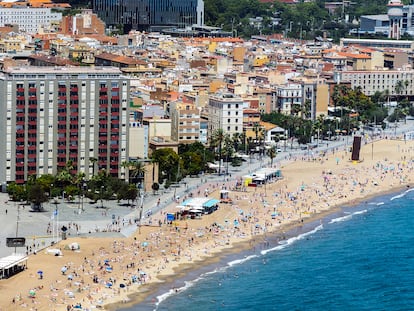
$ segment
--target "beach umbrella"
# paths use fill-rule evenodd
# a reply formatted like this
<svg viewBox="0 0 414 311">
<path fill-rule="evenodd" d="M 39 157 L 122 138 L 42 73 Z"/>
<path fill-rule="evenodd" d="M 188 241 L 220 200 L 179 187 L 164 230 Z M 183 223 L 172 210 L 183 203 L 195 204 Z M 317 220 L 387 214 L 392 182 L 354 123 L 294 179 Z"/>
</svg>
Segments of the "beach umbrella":
<svg viewBox="0 0 414 311">
<path fill-rule="evenodd" d="M 65 266 L 64 265 L 61 269 L 62 274 L 65 274 L 67 270 L 67 267 Z"/>
<path fill-rule="evenodd" d="M 34 298 L 36 294 L 36 291 L 33 289 L 32 288 L 29 292 L 29 296 L 32 298 Z"/>
<path fill-rule="evenodd" d="M 113 268 L 112 270 L 112 267 L 108 266 L 107 268 L 106 266 L 106 271 L 108 272 L 112 272 Z"/>
<path fill-rule="evenodd" d="M 141 245 L 144 247 L 147 247 L 149 243 L 145 241 L 144 243 L 143 241 Z"/>
<path fill-rule="evenodd" d="M 70 273 L 67 277 L 68 280 L 73 280 L 73 275 L 71 274 Z"/>
<path fill-rule="evenodd" d="M 122 283 L 118 286 L 121 288 L 125 288 L 126 287 L 125 284 Z"/>
<path fill-rule="evenodd" d="M 142 271 L 140 271 L 141 276 L 142 275 L 146 275 L 146 272 Z"/>
<path fill-rule="evenodd" d="M 42 273 L 43 275 L 43 271 L 41 270 L 37 271 L 37 273 L 41 275 Z"/>
</svg>

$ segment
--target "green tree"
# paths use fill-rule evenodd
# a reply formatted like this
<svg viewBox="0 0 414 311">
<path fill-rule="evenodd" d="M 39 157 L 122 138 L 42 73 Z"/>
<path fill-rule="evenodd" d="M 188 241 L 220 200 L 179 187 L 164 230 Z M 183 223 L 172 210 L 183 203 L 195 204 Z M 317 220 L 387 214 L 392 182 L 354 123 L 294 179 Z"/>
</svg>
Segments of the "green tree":
<svg viewBox="0 0 414 311">
<path fill-rule="evenodd" d="M 277 153 L 276 147 L 272 146 L 271 148 L 267 150 L 267 155 L 271 160 L 271 166 L 273 166 L 273 159 L 276 157 Z"/>
<path fill-rule="evenodd" d="M 170 182 L 175 181 L 178 172 L 179 157 L 176 152 L 169 148 L 162 148 L 160 149 L 156 150 L 152 153 L 151 159 L 159 164 L 159 181 L 162 182 L 165 180 Z"/>
<path fill-rule="evenodd" d="M 43 189 L 41 185 L 36 183 L 28 187 L 28 192 L 27 196 L 28 200 L 32 205 L 31 207 L 33 211 L 34 211 L 38 212 L 43 211 L 43 207 L 42 203 L 47 202 L 48 198 Z"/>
<path fill-rule="evenodd" d="M 219 170 L 219 174 L 221 174 L 221 168 L 222 152 L 223 144 L 225 137 L 225 135 L 223 129 L 217 129 L 217 130 L 213 132 L 211 138 L 210 145 L 217 150 L 218 150 Z"/>
</svg>

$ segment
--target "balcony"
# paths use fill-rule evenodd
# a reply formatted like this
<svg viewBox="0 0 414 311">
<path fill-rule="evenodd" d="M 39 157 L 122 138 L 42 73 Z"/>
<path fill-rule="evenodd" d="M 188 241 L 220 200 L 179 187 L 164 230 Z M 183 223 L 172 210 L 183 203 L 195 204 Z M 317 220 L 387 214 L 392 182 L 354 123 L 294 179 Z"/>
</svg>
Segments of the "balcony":
<svg viewBox="0 0 414 311">
<path fill-rule="evenodd" d="M 32 120 L 28 121 L 28 124 L 33 126 L 37 125 L 37 120 Z"/>
<path fill-rule="evenodd" d="M 37 141 L 37 137 L 28 137 L 27 141 L 31 143 L 36 143 Z"/>
<path fill-rule="evenodd" d="M 16 165 L 15 163 L 16 167 L 24 167 L 24 161 L 16 161 Z"/>
<path fill-rule="evenodd" d="M 36 153 L 32 153 L 34 154 L 29 154 L 26 156 L 30 159 L 36 159 Z"/>
<path fill-rule="evenodd" d="M 107 87 L 103 87 L 99 89 L 100 94 L 102 92 L 107 92 L 108 90 L 108 88 Z"/>
<path fill-rule="evenodd" d="M 23 137 L 16 137 L 16 141 L 20 143 L 24 142 L 25 138 Z"/>
<path fill-rule="evenodd" d="M 58 112 L 58 116 L 61 117 L 66 117 L 67 115 L 67 111 L 62 111 L 64 112 Z"/>
<path fill-rule="evenodd" d="M 76 92 L 77 94 L 78 90 L 78 87 L 71 87 L 70 90 L 70 92 Z"/>
<path fill-rule="evenodd" d="M 110 174 L 118 174 L 119 170 L 118 172 L 118 169 L 110 169 Z"/>
<path fill-rule="evenodd" d="M 16 98 L 16 100 L 25 101 L 25 96 L 23 95 L 17 95 Z"/>
<path fill-rule="evenodd" d="M 26 132 L 28 132 L 28 134 L 36 134 L 37 133 L 37 129 L 30 129 Z"/>
</svg>

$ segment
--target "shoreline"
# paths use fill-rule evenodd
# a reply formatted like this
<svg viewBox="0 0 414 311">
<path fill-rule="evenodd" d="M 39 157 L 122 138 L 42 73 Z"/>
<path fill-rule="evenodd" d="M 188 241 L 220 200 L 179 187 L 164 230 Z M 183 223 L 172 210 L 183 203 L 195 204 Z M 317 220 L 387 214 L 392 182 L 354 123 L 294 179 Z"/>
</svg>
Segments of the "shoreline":
<svg viewBox="0 0 414 311">
<path fill-rule="evenodd" d="M 141 227 L 129 238 L 110 238 L 72 237 L 57 244 L 63 250 L 66 243 L 80 242 L 81 248 L 78 252 L 64 251 L 64 257 L 54 257 L 43 252 L 29 257 L 28 269 L 9 279 L 0 282 L 0 289 L 6 298 L 0 304 L 0 311 L 19 310 L 32 306 L 32 309 L 52 311 L 67 310 L 67 307 L 82 303 L 82 310 L 90 310 L 98 306 L 107 310 L 126 309 L 136 305 L 145 308 L 144 304 L 154 307 L 155 297 L 168 292 L 176 282 L 183 282 L 203 272 L 211 272 L 210 267 L 225 265 L 226 259 L 252 253 L 270 241 L 276 246 L 278 242 L 307 228 L 348 208 L 354 207 L 375 197 L 403 191 L 411 187 L 414 179 L 413 164 L 414 142 L 384 140 L 376 143 L 375 160 L 370 160 L 371 149 L 369 144 L 364 144 L 362 151 L 366 161 L 356 164 L 343 159 L 348 154 L 342 150 L 313 158 L 299 157 L 280 167 L 285 179 L 243 192 L 231 192 L 234 204 L 222 204 L 219 210 L 200 219 L 184 221 L 175 226 Z M 21 300 L 11 303 L 12 296 L 36 286 L 42 287 L 36 299 L 29 299 L 20 293 Z M 69 281 L 59 272 L 63 264 L 68 264 L 76 279 Z M 135 265 L 144 276 L 136 283 L 130 281 Z M 214 187 L 213 197 L 217 197 L 220 189 L 219 184 L 208 183 L 202 187 Z M 34 277 L 39 268 L 45 271 L 45 279 L 39 280 Z M 104 259 L 111 265 L 111 273 L 102 271 Z M 91 283 L 92 276 L 97 276 L 100 281 Z M 240 226 L 233 226 L 233 220 L 239 220 Z M 269 215 L 277 211 L 276 220 Z M 106 286 L 110 279 L 114 286 Z M 123 289 L 119 288 L 119 283 L 125 283 Z M 67 292 L 72 292 L 73 297 L 68 297 Z M 248 215 L 247 221 L 240 220 Z"/>
<path fill-rule="evenodd" d="M 176 288 L 181 292 L 180 288 L 185 285 L 185 282 L 190 282 L 196 280 L 205 273 L 212 272 L 217 268 L 224 267 L 231 261 L 232 257 L 241 259 L 251 255 L 257 254 L 260 250 L 270 249 L 281 244 L 274 244 L 270 243 L 266 248 L 261 249 L 264 241 L 280 242 L 310 231 L 314 229 L 320 221 L 328 221 L 334 219 L 336 215 L 341 213 L 346 209 L 353 209 L 373 199 L 394 194 L 400 194 L 411 188 L 413 185 L 400 186 L 375 194 L 370 194 L 366 196 L 332 208 L 313 215 L 305 220 L 301 223 L 286 224 L 277 231 L 268 233 L 269 236 L 261 234 L 248 240 L 240 241 L 218 253 L 217 257 L 209 256 L 201 259 L 192 263 L 187 263 L 181 264 L 173 269 L 174 274 L 170 275 L 165 275 L 158 277 L 159 282 L 150 283 L 143 287 L 141 291 L 128 295 L 129 302 L 116 302 L 105 305 L 105 310 L 110 311 L 118 311 L 129 310 L 133 307 L 139 308 L 139 310 L 154 310 L 158 301 L 154 300 L 159 296 L 165 294 Z M 260 249 L 256 251 L 256 247 Z"/>
</svg>

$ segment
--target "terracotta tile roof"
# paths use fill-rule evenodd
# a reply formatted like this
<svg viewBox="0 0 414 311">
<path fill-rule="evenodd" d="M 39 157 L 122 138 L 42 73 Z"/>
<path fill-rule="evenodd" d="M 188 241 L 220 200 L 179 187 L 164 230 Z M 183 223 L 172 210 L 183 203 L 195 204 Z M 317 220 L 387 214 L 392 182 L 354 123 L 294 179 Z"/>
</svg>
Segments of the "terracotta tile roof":
<svg viewBox="0 0 414 311">
<path fill-rule="evenodd" d="M 98 58 L 108 60 L 115 62 L 131 65 L 144 65 L 148 64 L 144 61 L 139 59 L 131 58 L 133 57 L 124 56 L 108 53 L 102 53 L 100 54 L 95 56 L 95 58 Z"/>
</svg>

